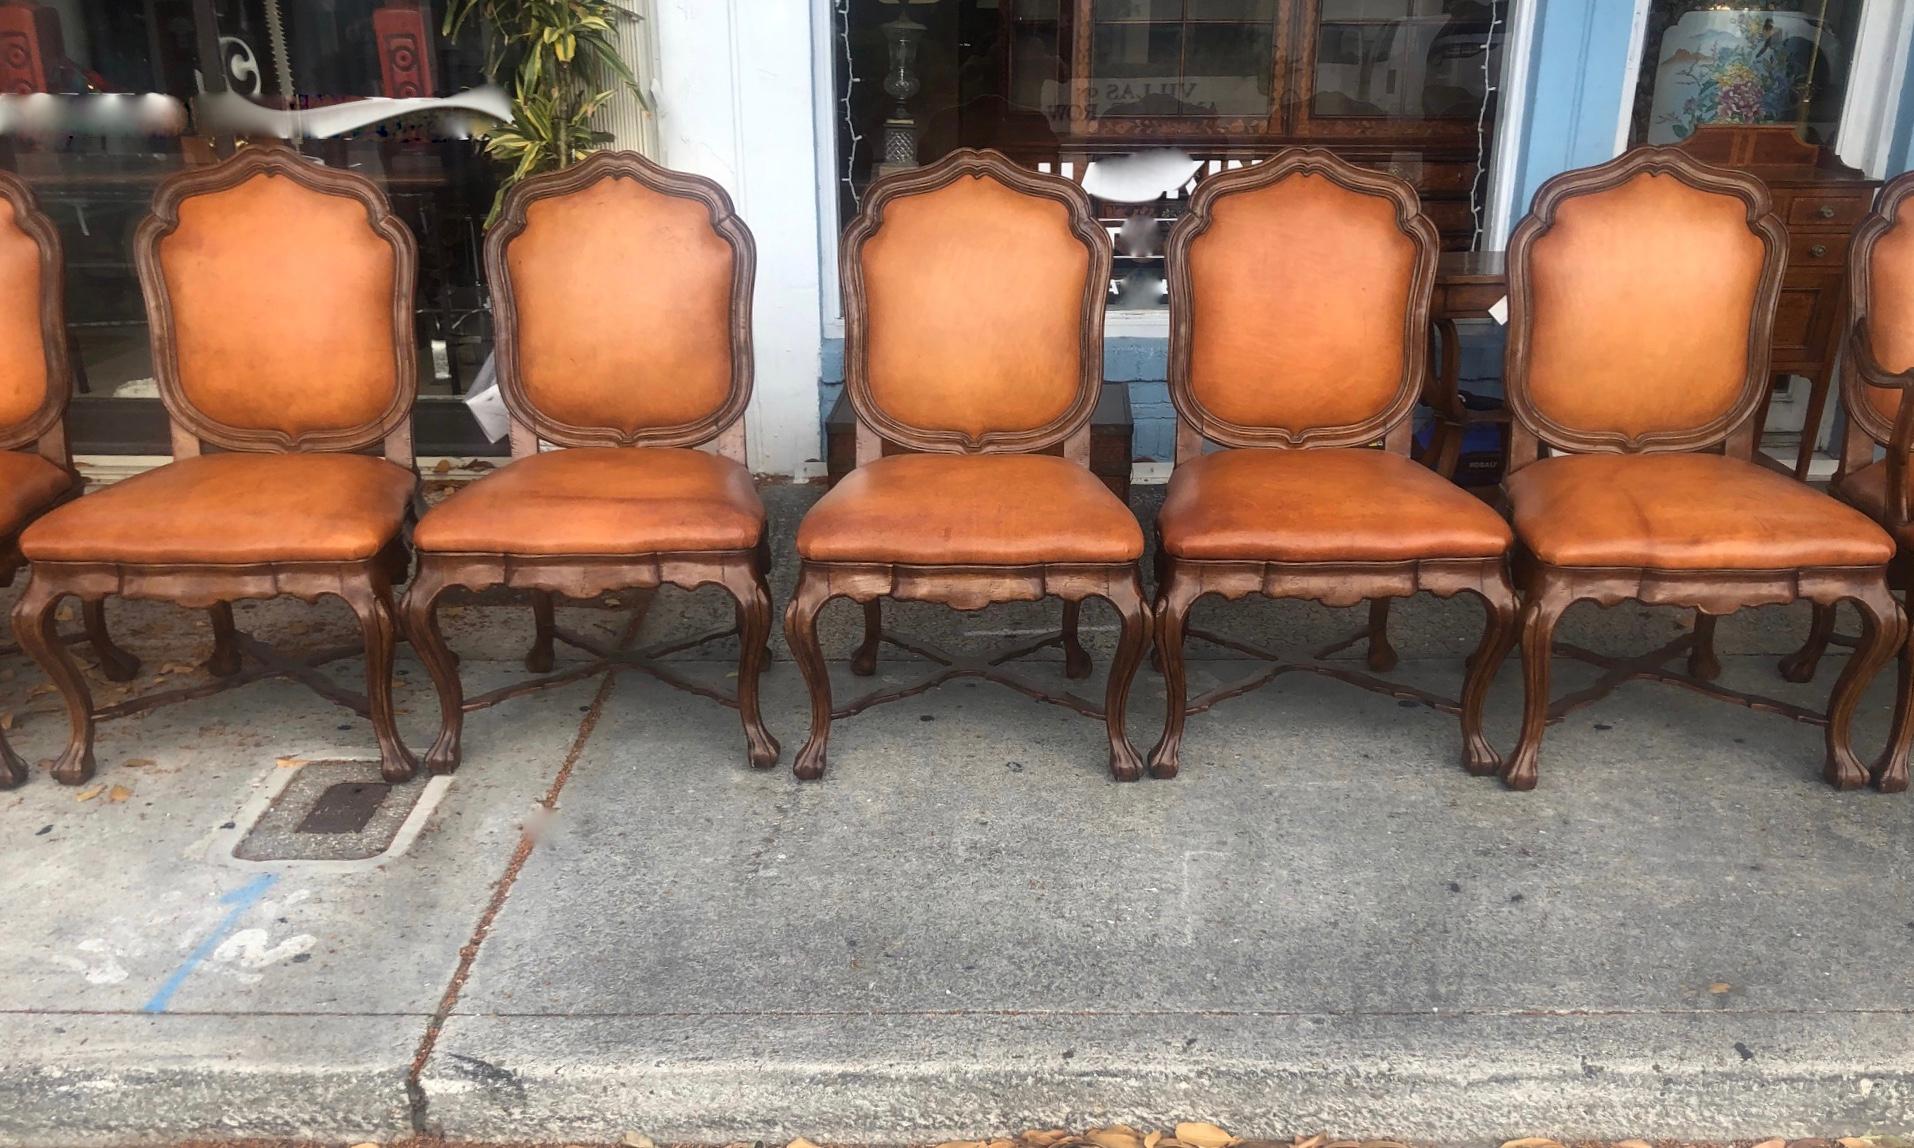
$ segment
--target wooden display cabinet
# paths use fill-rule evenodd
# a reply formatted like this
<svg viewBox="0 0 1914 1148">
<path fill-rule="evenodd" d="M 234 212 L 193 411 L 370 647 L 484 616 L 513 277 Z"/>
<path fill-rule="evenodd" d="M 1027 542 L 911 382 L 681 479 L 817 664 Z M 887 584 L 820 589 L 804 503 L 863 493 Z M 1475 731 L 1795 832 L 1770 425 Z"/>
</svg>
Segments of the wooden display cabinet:
<svg viewBox="0 0 1914 1148">
<path fill-rule="evenodd" d="M 966 141 L 1065 166 L 1152 147 L 1182 147 L 1199 159 L 1225 162 L 1261 157 L 1288 145 L 1326 145 L 1351 162 L 1397 173 L 1416 187 L 1450 250 L 1470 247 L 1477 219 L 1472 200 L 1479 192 L 1481 151 L 1492 127 L 1493 103 L 1484 115 L 1485 80 L 1499 76 L 1501 37 L 1486 0 L 1001 0 L 1001 93 L 1025 115 L 998 116 L 986 133 L 1003 137 Z"/>
</svg>

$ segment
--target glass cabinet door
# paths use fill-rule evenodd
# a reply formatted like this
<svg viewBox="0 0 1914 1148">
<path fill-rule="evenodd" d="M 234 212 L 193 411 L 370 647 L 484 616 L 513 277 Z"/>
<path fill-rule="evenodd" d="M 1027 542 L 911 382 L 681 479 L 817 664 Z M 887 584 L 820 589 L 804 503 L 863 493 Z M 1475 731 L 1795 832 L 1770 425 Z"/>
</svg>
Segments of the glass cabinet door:
<svg viewBox="0 0 1914 1148">
<path fill-rule="evenodd" d="M 158 400 L 144 307 L 133 262 L 133 237 L 160 180 L 184 168 L 214 162 L 237 142 L 205 114 L 201 93 L 232 91 L 277 113 L 376 96 L 442 96 L 482 82 L 483 50 L 475 29 L 455 44 L 441 36 L 436 4 L 397 0 L 13 0 L 0 6 L 0 92 L 16 95 L 51 93 L 75 97 L 52 104 L 58 123 L 23 120 L 24 101 L 8 104 L 0 121 L 0 166 L 24 178 L 61 234 L 66 266 L 66 308 L 74 397 L 69 409 L 69 438 L 77 453 L 165 453 L 170 449 L 165 413 Z M 482 453 L 490 450 L 458 397 L 490 347 L 478 245 L 497 179 L 478 143 L 427 117 L 382 122 L 336 138 L 297 140 L 296 146 L 319 161 L 361 172 L 381 184 L 420 243 L 417 331 L 420 367 L 419 446 L 424 453 Z"/>
<path fill-rule="evenodd" d="M 1505 0 L 1375 0 L 1321 0 L 1306 13 L 1301 38 L 1305 48 L 1298 62 L 1297 133 L 1312 138 L 1401 138 L 1430 139 L 1472 137 L 1500 71 Z"/>
<path fill-rule="evenodd" d="M 1259 135 L 1276 128 L 1281 114 L 1277 65 L 1281 26 L 1278 0 L 1079 0 L 1075 53 L 1076 94 L 1072 126 L 1077 133 L 1204 137 Z"/>
</svg>

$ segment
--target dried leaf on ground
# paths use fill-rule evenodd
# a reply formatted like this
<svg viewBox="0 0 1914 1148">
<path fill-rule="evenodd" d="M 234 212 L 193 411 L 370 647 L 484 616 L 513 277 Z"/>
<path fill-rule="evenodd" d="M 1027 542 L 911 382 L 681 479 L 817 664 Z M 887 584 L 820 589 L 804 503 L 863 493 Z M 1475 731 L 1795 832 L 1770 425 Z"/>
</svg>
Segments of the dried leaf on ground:
<svg viewBox="0 0 1914 1148">
<path fill-rule="evenodd" d="M 1175 1126 L 1174 1135 L 1177 1140 L 1194 1148 L 1228 1148 L 1241 1142 L 1241 1138 L 1214 1124 L 1203 1122 L 1180 1122 Z"/>
<path fill-rule="evenodd" d="M 655 1148 L 655 1144 L 651 1138 L 636 1132 L 626 1132 L 620 1142 L 626 1148 Z"/>
<path fill-rule="evenodd" d="M 133 790 L 127 786 L 116 784 L 109 789 L 107 796 L 110 802 L 119 803 L 126 801 L 133 795 Z"/>
<path fill-rule="evenodd" d="M 146 768 L 155 766 L 157 763 L 153 758 L 138 757 L 125 759 L 122 763 L 123 768 Z"/>
<path fill-rule="evenodd" d="M 1545 1138 L 1522 1138 L 1504 1142 L 1500 1148 L 1562 1148 L 1559 1142 Z"/>
<path fill-rule="evenodd" d="M 1612 1148 L 1654 1148 L 1648 1142 L 1637 1139 L 1617 1141 Z"/>
<path fill-rule="evenodd" d="M 0 730 L 5 730 L 9 731 L 13 729 L 15 721 L 15 715 L 10 709 L 5 711 L 0 711 Z"/>
<path fill-rule="evenodd" d="M 935 1148 L 983 1148 L 983 1143 L 979 1141 L 947 1141 L 939 1144 Z"/>
<path fill-rule="evenodd" d="M 1072 1138 L 1072 1134 L 1066 1130 L 1054 1129 L 1052 1130 L 1027 1130 L 1019 1135 L 1019 1141 L 1030 1148 L 1050 1148 Z"/>
<path fill-rule="evenodd" d="M 808 1139 L 803 1137 L 799 1137 L 790 1141 L 786 1148 L 818 1148 L 818 1146 Z"/>
<path fill-rule="evenodd" d="M 1085 1139 L 1101 1148 L 1143 1148 L 1141 1136 L 1132 1128 L 1126 1125 L 1115 1125 L 1107 1127 L 1087 1130 Z"/>
<path fill-rule="evenodd" d="M 282 756 L 275 759 L 277 768 L 296 768 L 305 764 L 307 759 L 294 756 Z"/>
<path fill-rule="evenodd" d="M 96 784 L 82 790 L 75 794 L 75 801 L 80 802 L 86 802 L 94 799 L 104 792 L 106 788 L 104 784 Z"/>
<path fill-rule="evenodd" d="M 1159 1142 L 1163 1141 L 1163 1133 L 1160 1131 L 1152 1131 L 1144 1137 L 1144 1148 L 1158 1148 Z"/>
<path fill-rule="evenodd" d="M 1321 1133 L 1307 1137 L 1297 1136 L 1293 1143 L 1293 1148 L 1321 1148 L 1329 1142 L 1327 1136 Z"/>
</svg>

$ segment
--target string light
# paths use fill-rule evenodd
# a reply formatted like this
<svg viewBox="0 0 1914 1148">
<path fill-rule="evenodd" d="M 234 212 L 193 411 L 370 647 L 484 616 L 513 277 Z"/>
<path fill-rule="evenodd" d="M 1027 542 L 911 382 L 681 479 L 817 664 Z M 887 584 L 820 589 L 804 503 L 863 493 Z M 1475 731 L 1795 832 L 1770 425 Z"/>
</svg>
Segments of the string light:
<svg viewBox="0 0 1914 1148">
<path fill-rule="evenodd" d="M 849 191 L 855 209 L 861 205 L 853 177 L 858 145 L 862 138 L 856 129 L 852 113 L 851 94 L 859 78 L 855 76 L 849 32 L 849 0 L 836 0 L 835 15 L 839 37 L 843 44 L 845 71 L 845 86 L 840 100 L 843 122 L 848 136 L 843 181 Z"/>
<path fill-rule="evenodd" d="M 1490 23 L 1484 45 L 1482 67 L 1484 92 L 1476 126 L 1478 149 L 1475 172 L 1471 182 L 1470 199 L 1473 223 L 1471 250 L 1480 250 L 1484 233 L 1483 205 L 1481 191 L 1488 167 L 1487 119 L 1491 98 L 1498 90 L 1491 68 L 1495 35 L 1502 22 L 1500 0 L 1489 0 Z"/>
</svg>

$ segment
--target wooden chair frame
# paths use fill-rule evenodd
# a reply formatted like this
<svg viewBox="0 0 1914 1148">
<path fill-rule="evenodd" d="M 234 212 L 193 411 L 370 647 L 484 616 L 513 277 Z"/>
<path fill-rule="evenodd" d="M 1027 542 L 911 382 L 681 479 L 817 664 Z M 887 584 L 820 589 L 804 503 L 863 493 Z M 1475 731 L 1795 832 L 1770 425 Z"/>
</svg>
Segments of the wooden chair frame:
<svg viewBox="0 0 1914 1148">
<path fill-rule="evenodd" d="M 1906 392 L 1914 388 L 1914 368 L 1892 373 L 1877 361 L 1868 332 L 1868 313 L 1873 297 L 1872 256 L 1875 245 L 1895 226 L 1914 226 L 1914 220 L 1897 218 L 1906 202 L 1914 199 L 1914 171 L 1891 179 L 1880 191 L 1874 210 L 1856 227 L 1850 254 L 1848 299 L 1851 314 L 1841 375 L 1846 426 L 1839 471 L 1829 489 L 1840 495 L 1842 478 L 1872 464 L 1876 446 L 1884 448 L 1885 511 L 1881 524 L 1897 538 L 1897 554 L 1889 569 L 1889 582 L 1906 597 L 1914 585 L 1914 555 L 1898 538 L 1911 517 L 1907 491 L 1909 454 L 1914 451 L 1914 402 L 1906 402 Z M 1913 640 L 1901 646 L 1896 712 L 1890 747 L 1872 772 L 1874 786 L 1889 793 L 1908 789 L 1908 756 L 1914 745 L 1914 722 L 1909 715 L 1914 699 L 1914 644 Z M 1815 604 L 1810 633 L 1803 647 L 1780 662 L 1780 672 L 1788 681 L 1810 681 L 1835 633 L 1835 605 Z M 1902 391 L 1896 419 L 1888 420 L 1869 399 L 1871 391 Z"/>
<path fill-rule="evenodd" d="M 234 451 L 283 452 L 306 450 L 358 451 L 381 446 L 386 459 L 413 468 L 410 416 L 417 383 L 413 307 L 416 261 L 415 242 L 375 183 L 355 173 L 322 167 L 284 146 L 250 146 L 219 165 L 177 173 L 158 185 L 151 213 L 135 232 L 135 257 L 149 316 L 160 395 L 170 416 L 174 458 L 197 456 L 203 443 Z M 198 410 L 181 384 L 169 291 L 159 261 L 158 244 L 178 227 L 181 205 L 191 197 L 228 190 L 258 175 L 281 176 L 322 194 L 348 197 L 364 205 L 368 224 L 394 251 L 393 305 L 395 391 L 387 410 L 370 422 L 298 435 L 226 425 Z M 289 595 L 311 603 L 328 594 L 342 599 L 358 618 L 365 645 L 367 694 L 381 757 L 381 773 L 390 781 L 406 781 L 414 771 L 414 759 L 397 735 L 391 700 L 391 672 L 398 627 L 391 587 L 404 576 L 408 560 L 403 538 L 395 538 L 383 552 L 367 560 L 344 562 L 270 562 L 247 564 L 34 562 L 27 587 L 12 611 L 16 639 L 60 687 L 72 731 L 68 747 L 51 763 L 55 780 L 77 786 L 93 775 L 94 709 L 85 680 L 55 632 L 55 609 L 70 594 L 95 611 L 107 596 L 158 600 L 210 610 L 215 647 L 206 667 L 216 676 L 229 677 L 241 670 L 240 644 L 231 613 L 231 601 Z"/>
<path fill-rule="evenodd" d="M 748 464 L 743 417 L 753 385 L 752 298 L 756 259 L 754 241 L 725 191 L 710 179 L 668 170 L 632 152 L 598 152 L 571 168 L 523 180 L 509 192 L 485 245 L 486 271 L 493 296 L 498 384 L 511 416 L 511 447 L 514 460 L 538 453 L 541 440 L 561 446 L 675 447 L 706 446 L 740 464 Z M 529 209 L 540 200 L 580 192 L 606 179 L 631 179 L 658 193 L 703 203 L 714 231 L 728 243 L 734 257 L 730 303 L 731 388 L 723 407 L 712 415 L 679 425 L 625 431 L 608 426 L 575 426 L 541 411 L 525 389 L 518 363 L 518 313 L 506 250 L 526 228 Z M 700 644 L 737 633 L 742 648 L 736 697 L 701 689 L 695 691 L 740 711 L 752 768 L 767 768 L 776 763 L 781 747 L 761 721 L 758 685 L 767 661 L 773 607 L 766 578 L 771 564 L 767 534 L 755 549 L 732 552 L 665 552 L 636 555 L 525 555 L 506 553 L 419 552 L 417 572 L 404 601 L 407 631 L 432 676 L 440 698 L 441 728 L 424 762 L 432 772 L 450 772 L 458 765 L 465 703 L 455 657 L 440 633 L 434 606 L 446 589 L 502 586 L 531 592 L 537 630 L 526 664 L 536 674 L 552 669 L 554 637 L 565 637 L 553 622 L 555 596 L 590 598 L 613 590 L 654 589 L 668 583 L 691 591 L 709 583 L 722 586 L 738 601 L 738 626 L 679 646 Z M 603 659 L 647 669 L 644 656 L 592 647 Z M 685 686 L 676 676 L 652 671 L 669 685 Z"/>
<path fill-rule="evenodd" d="M 1306 449 L 1312 446 L 1357 447 L 1380 443 L 1382 449 L 1407 457 L 1411 446 L 1411 416 L 1429 369 L 1430 308 L 1440 242 L 1411 185 L 1392 175 L 1358 168 L 1320 148 L 1286 150 L 1257 166 L 1239 169 L 1203 181 L 1167 243 L 1167 265 L 1171 296 L 1169 390 L 1177 412 L 1176 463 L 1181 466 L 1202 454 L 1207 440 L 1228 447 Z M 1189 264 L 1191 246 L 1210 228 L 1215 203 L 1225 196 L 1258 190 L 1303 173 L 1320 176 L 1353 191 L 1392 200 L 1398 226 L 1416 243 L 1417 255 L 1404 324 L 1402 372 L 1396 394 L 1383 410 L 1359 423 L 1292 430 L 1238 425 L 1219 418 L 1204 407 L 1191 379 L 1194 290 Z M 1167 706 L 1163 734 L 1150 754 L 1150 771 L 1156 778 L 1176 777 L 1188 704 L 1183 651 L 1190 611 L 1198 600 L 1212 593 L 1234 601 L 1255 592 L 1271 598 L 1306 598 L 1339 608 L 1427 591 L 1444 598 L 1468 591 L 1483 600 L 1487 617 L 1481 642 L 1471 657 L 1460 708 L 1464 765 L 1472 774 L 1493 774 L 1501 761 L 1481 730 L 1482 710 L 1496 670 L 1514 642 L 1517 605 L 1505 555 L 1487 559 L 1419 559 L 1396 562 L 1283 562 L 1198 560 L 1173 557 L 1163 547 L 1157 546 L 1156 650 L 1164 677 Z"/>
<path fill-rule="evenodd" d="M 1675 148 L 1643 147 L 1600 165 L 1556 175 L 1537 192 L 1531 212 L 1514 231 L 1508 250 L 1510 317 L 1506 390 L 1514 417 L 1509 474 L 1537 461 L 1544 446 L 1568 452 L 1718 452 L 1751 462 L 1754 454 L 1754 415 L 1766 396 L 1770 342 L 1787 244 L 1786 230 L 1772 210 L 1767 190 L 1758 180 L 1702 162 Z M 1706 425 L 1629 436 L 1613 432 L 1590 433 L 1559 425 L 1536 408 L 1528 389 L 1534 301 L 1529 273 L 1530 248 L 1553 227 L 1559 206 L 1569 198 L 1613 189 L 1642 174 L 1668 175 L 1700 190 L 1737 197 L 1745 204 L 1748 227 L 1766 244 L 1766 259 L 1757 287 L 1746 353 L 1746 375 L 1737 403 Z M 1584 568 L 1549 566 L 1526 551 L 1518 532 L 1516 559 L 1524 587 L 1521 639 L 1526 695 L 1519 742 L 1501 774 L 1511 788 L 1531 789 L 1537 782 L 1540 743 L 1549 717 L 1549 663 L 1555 626 L 1568 607 L 1586 599 L 1608 607 L 1626 600 L 1697 609 L 1696 646 L 1704 651 L 1716 617 L 1743 607 L 1807 600 L 1830 609 L 1841 600 L 1853 600 L 1863 615 L 1863 636 L 1833 693 L 1827 715 L 1825 778 L 1838 788 L 1854 788 L 1884 777 L 1905 775 L 1905 746 L 1896 741 L 1871 771 L 1861 765 L 1852 748 L 1852 718 L 1865 685 L 1906 636 L 1907 618 L 1889 591 L 1883 568 L 1817 567 L 1768 570 L 1669 570 L 1650 567 Z"/>
<path fill-rule="evenodd" d="M 64 269 L 61 242 L 52 221 L 40 211 L 28 185 L 11 174 L 0 170 L 0 196 L 10 204 L 15 226 L 35 241 L 39 251 L 40 296 L 39 315 L 48 391 L 40 408 L 24 421 L 0 428 L 0 450 L 30 449 L 73 475 L 73 486 L 39 511 L 40 515 L 81 495 L 84 483 L 73 465 L 63 419 L 70 395 L 71 372 L 64 312 Z M 83 605 L 84 638 L 93 646 L 102 674 L 113 682 L 131 680 L 138 672 L 139 660 L 113 644 L 107 633 L 102 603 L 90 601 Z M 29 517 L 9 533 L 0 534 L 0 586 L 9 586 L 25 563 L 18 546 L 19 533 L 34 519 Z M 30 774 L 24 761 L 14 752 L 0 730 L 0 790 L 22 784 Z"/>
<path fill-rule="evenodd" d="M 866 194 L 862 211 L 842 237 L 840 267 L 845 313 L 845 382 L 857 421 L 857 462 L 860 467 L 879 458 L 887 441 L 913 451 L 941 453 L 1036 453 L 1061 445 L 1066 459 L 1088 468 L 1090 423 L 1102 381 L 1103 316 L 1113 255 L 1110 237 L 1095 217 L 1088 195 L 1072 181 L 1027 170 L 996 151 L 957 149 L 930 166 L 881 178 Z M 973 438 L 960 432 L 917 427 L 895 420 L 874 400 L 867 371 L 868 308 L 860 252 L 883 225 L 885 209 L 893 200 L 930 192 L 966 178 L 991 178 L 1016 191 L 1057 201 L 1067 210 L 1071 230 L 1090 253 L 1081 309 L 1078 395 L 1068 410 L 1044 426 L 1015 432 L 989 431 Z M 805 560 L 785 617 L 786 638 L 807 682 L 811 705 L 810 735 L 793 763 L 797 777 L 811 781 L 824 775 L 833 710 L 829 675 L 816 634 L 816 616 L 831 599 L 846 597 L 865 606 L 866 637 L 853 662 L 854 671 L 873 671 L 879 632 L 877 602 L 883 598 L 936 602 L 969 612 L 993 603 L 1058 597 L 1065 603 L 1066 672 L 1075 677 L 1088 674 L 1088 658 L 1075 643 L 1075 624 L 1083 599 L 1102 596 L 1117 610 L 1123 626 L 1101 714 L 1071 698 L 1057 699 L 993 669 L 1030 647 L 995 658 L 960 662 L 914 688 L 863 698 L 840 711 L 845 717 L 877 703 L 913 695 L 953 676 L 981 676 L 1105 720 L 1112 776 L 1121 781 L 1142 776 L 1142 760 L 1125 734 L 1125 704 L 1147 640 L 1150 614 L 1137 563 L 1051 563 L 1017 566 L 919 565 Z"/>
</svg>

